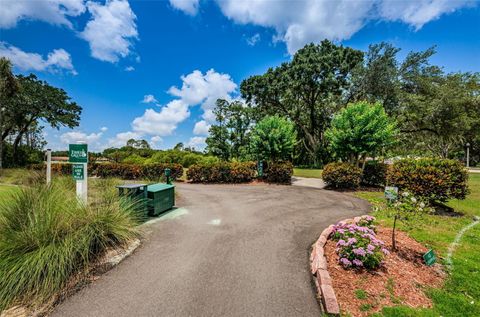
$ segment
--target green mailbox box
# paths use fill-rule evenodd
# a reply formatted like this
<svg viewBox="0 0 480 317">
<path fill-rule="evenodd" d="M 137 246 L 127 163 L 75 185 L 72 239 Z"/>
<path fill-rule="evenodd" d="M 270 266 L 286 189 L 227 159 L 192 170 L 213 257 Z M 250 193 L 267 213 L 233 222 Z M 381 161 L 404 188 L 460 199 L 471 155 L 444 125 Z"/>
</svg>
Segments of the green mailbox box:
<svg viewBox="0 0 480 317">
<path fill-rule="evenodd" d="M 148 215 L 147 190 L 147 184 L 125 184 L 123 185 L 115 186 L 118 188 L 120 197 L 125 197 L 134 201 L 138 202 L 138 205 L 145 217 Z"/>
<path fill-rule="evenodd" d="M 175 204 L 175 192 L 174 190 L 175 186 L 170 184 L 154 184 L 152 185 L 148 185 L 147 188 L 148 206 L 149 214 L 155 216 L 161 213 L 171 209 Z"/>
</svg>

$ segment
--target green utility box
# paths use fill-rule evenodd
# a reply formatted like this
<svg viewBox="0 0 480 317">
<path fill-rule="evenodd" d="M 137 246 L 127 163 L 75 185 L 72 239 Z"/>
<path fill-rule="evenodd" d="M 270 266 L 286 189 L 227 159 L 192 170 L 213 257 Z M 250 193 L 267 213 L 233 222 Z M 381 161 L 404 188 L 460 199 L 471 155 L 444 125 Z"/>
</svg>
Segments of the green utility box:
<svg viewBox="0 0 480 317">
<path fill-rule="evenodd" d="M 156 216 L 163 212 L 171 209 L 175 204 L 175 194 L 174 185 L 166 184 L 155 184 L 147 186 L 148 210 L 150 215 Z"/>
<path fill-rule="evenodd" d="M 126 197 L 139 203 L 139 212 L 142 212 L 146 217 L 148 212 L 147 195 L 147 184 L 125 184 L 123 185 L 115 186 L 118 188 L 120 197 Z"/>
</svg>

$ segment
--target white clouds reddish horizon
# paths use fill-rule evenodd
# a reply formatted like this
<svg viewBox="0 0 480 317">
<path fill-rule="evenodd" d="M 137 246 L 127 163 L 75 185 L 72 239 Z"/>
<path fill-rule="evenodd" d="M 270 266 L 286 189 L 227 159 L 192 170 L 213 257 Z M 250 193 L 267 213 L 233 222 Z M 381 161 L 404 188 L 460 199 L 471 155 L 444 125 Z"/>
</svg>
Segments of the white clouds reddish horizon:
<svg viewBox="0 0 480 317">
<path fill-rule="evenodd" d="M 16 27 L 19 21 L 26 20 L 37 20 L 49 23 L 55 25 L 62 25 L 71 28 L 72 24 L 68 18 L 78 16 L 85 12 L 85 0 L 44 0 L 40 1 L 30 0 L 1 0 L 0 21 L 0 28 L 11 28 Z"/>
<path fill-rule="evenodd" d="M 235 22 L 241 24 L 251 24 L 274 29 L 277 34 L 274 39 L 286 42 L 288 52 L 292 54 L 309 42 L 319 42 L 325 38 L 333 40 L 343 40 L 348 39 L 362 28 L 370 21 L 399 21 L 410 25 L 417 30 L 427 23 L 438 18 L 442 15 L 450 13 L 467 6 L 472 5 L 475 1 L 467 0 L 457 0 L 453 1 L 441 0 L 365 0 L 361 1 L 339 0 L 335 1 L 327 0 L 285 1 L 257 0 L 243 1 L 233 0 L 217 0 L 218 5 L 225 16 Z M 181 0 L 181 6 L 170 0 L 171 5 L 190 15 L 195 15 L 199 9 L 191 10 L 191 6 L 198 6 L 198 1 L 190 0 Z"/>
<path fill-rule="evenodd" d="M 107 0 L 104 5 L 91 1 L 87 3 L 87 7 L 92 16 L 91 20 L 87 24 L 83 32 L 80 33 L 80 37 L 88 41 L 92 56 L 100 60 L 113 63 L 129 55 L 134 44 L 134 40 L 138 39 L 138 33 L 135 21 L 137 17 L 131 9 L 128 1 L 124 0 Z"/>
<path fill-rule="evenodd" d="M 4 42 L 0 42 L 0 56 L 8 58 L 12 63 L 16 67 L 23 71 L 45 71 L 54 72 L 62 70 L 66 70 L 73 74 L 77 74 L 73 65 L 71 57 L 69 53 L 63 49 L 53 49 L 45 58 L 39 54 L 26 52 L 16 47 Z"/>
</svg>

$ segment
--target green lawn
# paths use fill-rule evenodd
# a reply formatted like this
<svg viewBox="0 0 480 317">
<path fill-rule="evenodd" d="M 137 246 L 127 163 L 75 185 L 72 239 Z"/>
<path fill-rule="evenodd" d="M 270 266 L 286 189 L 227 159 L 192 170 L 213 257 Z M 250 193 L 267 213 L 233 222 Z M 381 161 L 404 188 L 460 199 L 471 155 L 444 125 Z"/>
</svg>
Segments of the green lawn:
<svg viewBox="0 0 480 317">
<path fill-rule="evenodd" d="M 322 172 L 322 170 L 320 169 L 310 169 L 298 168 L 294 168 L 293 176 L 294 174 L 294 176 L 310 178 L 321 178 Z"/>
<path fill-rule="evenodd" d="M 480 224 L 465 233 L 453 256 L 453 269 L 449 273 L 443 289 L 427 289 L 427 293 L 432 299 L 435 306 L 431 309 L 416 310 L 403 306 L 384 308 L 380 316 L 480 316 Z M 473 221 L 473 216 L 480 216 L 480 174 L 471 173 L 469 183 L 471 194 L 463 201 L 455 200 L 447 203 L 465 216 L 457 218 L 444 216 L 428 215 L 410 227 L 400 223 L 400 229 L 408 232 L 413 238 L 423 243 L 428 247 L 434 249 L 440 259 L 440 263 L 444 263 L 448 247 L 453 241 L 459 230 Z M 375 206 L 380 210 L 373 213 L 379 222 L 387 226 L 391 226 L 392 220 L 386 216 L 382 209 L 385 205 L 382 192 L 357 192 L 358 196 L 371 202 Z"/>
</svg>

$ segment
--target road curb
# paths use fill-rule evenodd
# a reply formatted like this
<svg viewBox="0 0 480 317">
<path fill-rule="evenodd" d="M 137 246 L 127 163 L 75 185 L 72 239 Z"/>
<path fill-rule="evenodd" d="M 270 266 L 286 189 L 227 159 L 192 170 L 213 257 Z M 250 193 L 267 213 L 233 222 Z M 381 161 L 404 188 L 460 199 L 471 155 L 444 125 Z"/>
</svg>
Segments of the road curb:
<svg viewBox="0 0 480 317">
<path fill-rule="evenodd" d="M 340 309 L 332 284 L 332 280 L 328 271 L 327 262 L 324 253 L 324 248 L 326 243 L 333 231 L 334 225 L 331 225 L 324 229 L 317 240 L 312 246 L 312 251 L 310 257 L 311 270 L 318 294 L 321 299 L 322 306 L 325 312 L 332 315 L 340 315 Z M 338 222 L 338 224 L 357 223 L 368 215 L 364 215 L 358 217 L 346 219 Z"/>
</svg>

